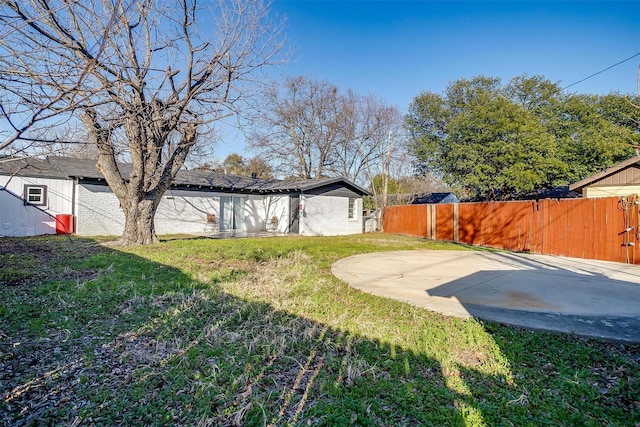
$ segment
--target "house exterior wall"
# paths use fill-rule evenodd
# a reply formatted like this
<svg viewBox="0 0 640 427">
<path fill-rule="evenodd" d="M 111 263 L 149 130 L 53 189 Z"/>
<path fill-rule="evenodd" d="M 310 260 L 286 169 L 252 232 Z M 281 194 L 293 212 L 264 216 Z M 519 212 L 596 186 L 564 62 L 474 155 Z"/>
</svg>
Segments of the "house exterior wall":
<svg viewBox="0 0 640 427">
<path fill-rule="evenodd" d="M 24 177 L 16 176 L 11 177 L 5 176 L 0 176 L 0 186 L 9 191 L 0 191 L 0 235 L 20 237 L 56 233 L 55 214 L 72 214 L 73 181 L 61 179 Z M 46 205 L 36 207 L 24 204 L 24 191 L 25 185 L 46 186 Z"/>
<path fill-rule="evenodd" d="M 219 210 L 220 204 L 220 199 L 219 195 L 211 193 L 198 191 L 168 190 L 164 195 L 158 207 L 155 218 L 155 225 L 157 234 L 175 234 L 179 233 L 196 234 L 219 230 L 220 216 Z M 210 223 L 208 220 L 208 215 L 214 215 L 215 221 Z"/>
<path fill-rule="evenodd" d="M 270 231 L 284 233 L 288 233 L 289 203 L 289 195 L 250 195 L 244 196 L 245 200 L 243 216 L 246 231 L 250 233 L 265 231 Z"/>
<path fill-rule="evenodd" d="M 97 184 L 89 184 L 79 183 L 76 187 L 76 234 L 83 236 L 97 236 L 102 235 L 107 236 L 123 234 L 125 220 L 124 215 L 117 198 L 111 191 L 107 185 Z"/>
<path fill-rule="evenodd" d="M 265 196 L 257 195 L 252 195 L 247 197 L 245 204 L 244 222 L 246 227 L 247 232 L 253 232 L 264 231 L 266 228 L 266 219 Z"/>
<path fill-rule="evenodd" d="M 179 233 L 196 234 L 220 231 L 220 196 L 230 196 L 241 197 L 245 200 L 242 218 L 246 232 L 253 233 L 262 231 L 287 232 L 288 206 L 289 196 L 244 195 L 173 190 L 166 193 L 158 208 L 155 219 L 156 230 L 157 234 L 172 234 Z M 209 223 L 207 219 L 208 215 L 215 215 L 215 223 Z"/>
<path fill-rule="evenodd" d="M 74 232 L 80 236 L 121 235 L 124 229 L 125 219 L 117 198 L 104 182 L 76 181 L 69 179 L 15 177 L 0 176 L 0 186 L 7 185 L 7 191 L 0 191 L 0 236 L 23 236 L 56 233 L 55 214 L 74 214 Z M 269 231 L 283 233 L 289 233 L 292 214 L 291 195 L 286 193 L 268 195 L 227 193 L 196 190 L 171 190 L 166 193 L 160 203 L 155 219 L 156 233 L 161 234 L 199 234 L 220 231 L 221 205 L 221 196 L 242 197 L 244 209 L 239 217 L 244 223 L 247 232 Z M 299 233 L 305 235 L 335 235 L 356 234 L 362 232 L 362 197 L 337 189 L 331 193 L 299 195 L 303 208 L 299 220 Z M 47 204 L 41 207 L 25 206 L 22 199 L 25 185 L 44 185 L 47 189 Z M 349 218 L 349 196 L 355 200 L 355 218 Z M 207 221 L 210 214 L 216 218 L 214 222 Z"/>
<path fill-rule="evenodd" d="M 11 177 L 5 176 L 0 176 L 0 186 L 5 187 L 13 193 L 23 198 L 25 197 L 24 192 L 25 185 L 43 185 L 47 187 L 47 204 L 39 207 L 52 214 L 72 214 L 73 186 L 73 181 L 68 179 L 63 179 L 41 178 L 15 176 Z"/>
<path fill-rule="evenodd" d="M 320 236 L 357 234 L 362 233 L 362 197 L 355 197 L 354 218 L 349 218 L 349 197 L 308 195 L 302 195 L 301 200 L 303 210 L 300 220 L 300 234 L 305 235 L 315 235 Z"/>
<path fill-rule="evenodd" d="M 44 211 L 29 205 L 24 205 L 23 200 L 18 196 L 5 190 L 0 190 L 0 236 L 7 237 L 21 237 L 48 234 L 55 234 L 55 219 Z"/>
<path fill-rule="evenodd" d="M 288 195 L 271 195 L 264 197 L 263 202 L 264 209 L 264 231 L 270 231 L 282 233 L 289 233 L 289 228 L 290 208 L 289 204 L 290 198 Z"/>
<path fill-rule="evenodd" d="M 584 196 L 588 198 L 608 197 L 617 196 L 627 196 L 635 194 L 640 194 L 640 184 L 635 185 L 626 185 L 596 186 L 586 187 L 583 191 Z"/>
<path fill-rule="evenodd" d="M 155 226 L 157 234 L 198 234 L 216 232 L 220 230 L 220 196 L 239 196 L 235 194 L 180 190 L 169 190 L 164 195 L 158 207 L 155 218 Z M 116 197 L 105 184 L 82 184 L 77 185 L 76 196 L 76 234 L 86 236 L 109 235 L 121 235 L 124 229 L 125 219 Z M 247 232 L 270 231 L 286 233 L 288 229 L 288 210 L 289 196 L 244 195 L 245 202 L 242 216 Z M 208 215 L 215 215 L 215 222 L 208 222 Z M 277 218 L 272 226 L 271 222 L 273 217 Z"/>
<path fill-rule="evenodd" d="M 198 191 L 168 190 L 163 196 L 155 216 L 155 226 L 157 234 L 197 234 L 218 231 L 220 215 L 219 211 L 220 203 L 220 194 Z M 121 235 L 124 230 L 125 218 L 117 198 L 106 185 L 94 184 L 79 184 L 77 192 L 77 209 L 78 217 L 76 227 L 77 234 L 86 236 L 107 235 Z M 208 222 L 208 215 L 215 215 L 215 222 Z"/>
</svg>

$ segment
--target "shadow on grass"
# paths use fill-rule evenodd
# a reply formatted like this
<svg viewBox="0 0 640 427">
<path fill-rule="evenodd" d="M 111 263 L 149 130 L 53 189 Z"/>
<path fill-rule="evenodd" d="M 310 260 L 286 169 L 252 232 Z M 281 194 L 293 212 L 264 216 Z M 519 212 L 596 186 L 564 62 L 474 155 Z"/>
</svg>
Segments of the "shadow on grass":
<svg viewBox="0 0 640 427">
<path fill-rule="evenodd" d="M 541 424 L 554 422 L 537 393 L 539 384 L 515 384 L 510 375 L 488 375 L 483 367 L 488 355 L 472 351 L 461 353 L 455 361 L 446 364 L 425 352 L 415 351 L 289 313 L 268 304 L 241 299 L 223 291 L 218 284 L 238 278 L 238 271 L 221 269 L 212 280 L 196 280 L 182 270 L 84 240 L 64 243 L 56 238 L 18 246 L 40 261 L 33 280 L 28 277 L 19 284 L 2 289 L 0 383 L 0 420 L 7 425 L 61 424 L 86 425 L 457 425 Z M 497 326 L 489 331 L 514 371 L 528 375 L 542 354 L 525 354 L 531 349 L 560 351 L 567 347 L 524 342 L 527 337 Z M 557 366 L 559 383 L 568 370 Z M 523 356 L 529 365 L 525 368 L 516 365 Z M 424 335 L 424 346 L 429 347 L 432 337 Z"/>
<path fill-rule="evenodd" d="M 277 310 L 265 304 L 242 300 L 220 291 L 217 285 L 193 280 L 178 269 L 79 239 L 69 243 L 54 238 L 13 245 L 13 256 L 19 247 L 31 257 L 40 257 L 41 266 L 50 275 L 44 281 L 40 272 L 3 291 L 1 321 L 2 340 L 0 420 L 7 425 L 61 424 L 190 425 L 414 425 L 419 424 L 464 425 L 452 392 L 447 388 L 436 360 Z M 54 267 L 59 260 L 53 253 L 64 250 L 67 265 Z"/>
</svg>

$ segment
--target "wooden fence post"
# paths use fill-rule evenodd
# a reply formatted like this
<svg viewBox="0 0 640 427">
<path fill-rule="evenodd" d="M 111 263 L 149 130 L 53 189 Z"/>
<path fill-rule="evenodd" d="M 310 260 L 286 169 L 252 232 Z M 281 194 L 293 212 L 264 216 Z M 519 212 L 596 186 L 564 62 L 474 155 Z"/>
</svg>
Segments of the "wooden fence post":
<svg viewBox="0 0 640 427">
<path fill-rule="evenodd" d="M 437 239 L 437 222 L 436 211 L 437 213 L 436 205 L 430 205 L 431 207 L 431 227 L 432 239 Z"/>
<path fill-rule="evenodd" d="M 453 224 L 454 230 L 453 228 L 454 236 L 454 242 L 459 242 L 459 204 L 455 203 L 453 207 Z"/>
<path fill-rule="evenodd" d="M 426 207 L 425 219 L 426 223 L 426 228 L 425 226 L 426 232 L 426 238 L 429 239 L 433 239 L 433 237 L 431 231 L 431 205 L 427 204 Z"/>
</svg>

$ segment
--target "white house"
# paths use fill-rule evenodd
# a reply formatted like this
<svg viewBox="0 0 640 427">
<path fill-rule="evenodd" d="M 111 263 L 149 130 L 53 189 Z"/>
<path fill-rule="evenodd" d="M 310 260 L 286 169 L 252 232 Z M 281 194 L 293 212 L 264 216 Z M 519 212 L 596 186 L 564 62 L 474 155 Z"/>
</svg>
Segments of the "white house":
<svg viewBox="0 0 640 427">
<path fill-rule="evenodd" d="M 213 173 L 209 171 L 190 171 L 182 170 L 164 195 L 155 217 L 156 233 L 161 234 L 185 233 L 190 234 L 204 234 L 228 231 L 254 232 L 269 231 L 307 235 L 336 235 L 362 233 L 362 197 L 371 193 L 343 178 L 330 178 L 296 181 L 252 178 Z M 80 236 L 117 235 L 122 233 L 124 226 L 124 216 L 118 201 L 95 166 L 97 161 L 62 157 L 49 157 L 45 159 L 0 157 L 0 236 L 26 236 L 64 232 L 71 217 L 73 231 Z M 124 176 L 128 175 L 129 164 L 120 165 Z"/>
</svg>

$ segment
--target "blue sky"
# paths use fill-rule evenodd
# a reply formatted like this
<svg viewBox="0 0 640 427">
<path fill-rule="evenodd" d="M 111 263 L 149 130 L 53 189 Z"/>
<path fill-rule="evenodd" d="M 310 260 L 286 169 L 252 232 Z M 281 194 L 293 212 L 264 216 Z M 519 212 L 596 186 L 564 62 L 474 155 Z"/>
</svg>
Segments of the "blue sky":
<svg viewBox="0 0 640 427">
<path fill-rule="evenodd" d="M 273 14 L 286 17 L 287 48 L 293 51 L 290 61 L 277 71 L 283 74 L 309 76 L 335 84 L 342 90 L 349 88 L 360 94 L 373 94 L 405 111 L 414 97 L 424 91 L 442 93 L 450 81 L 481 75 L 502 78 L 505 82 L 519 74 L 542 75 L 564 87 L 640 52 L 640 1 L 493 1 L 361 1 L 275 0 L 272 5 Z M 610 92 L 635 93 L 640 55 L 623 64 L 569 88 L 567 92 L 605 94 Z M 229 152 L 241 152 L 242 141 L 229 141 L 218 146 L 217 157 L 223 158 Z"/>
<path fill-rule="evenodd" d="M 525 73 L 532 75 L 541 74 L 553 81 L 567 85 L 640 52 L 640 1 L 598 2 L 454 1 L 447 2 L 425 1 L 292 1 L 276 0 L 273 4 L 273 12 L 287 17 L 287 45 L 294 50 L 292 60 L 281 69 L 286 73 L 310 75 L 358 92 L 375 94 L 404 110 L 415 96 L 423 91 L 442 92 L 449 81 L 481 74 L 507 79 Z M 635 92 L 639 57 L 569 89 L 580 93 Z"/>
</svg>

